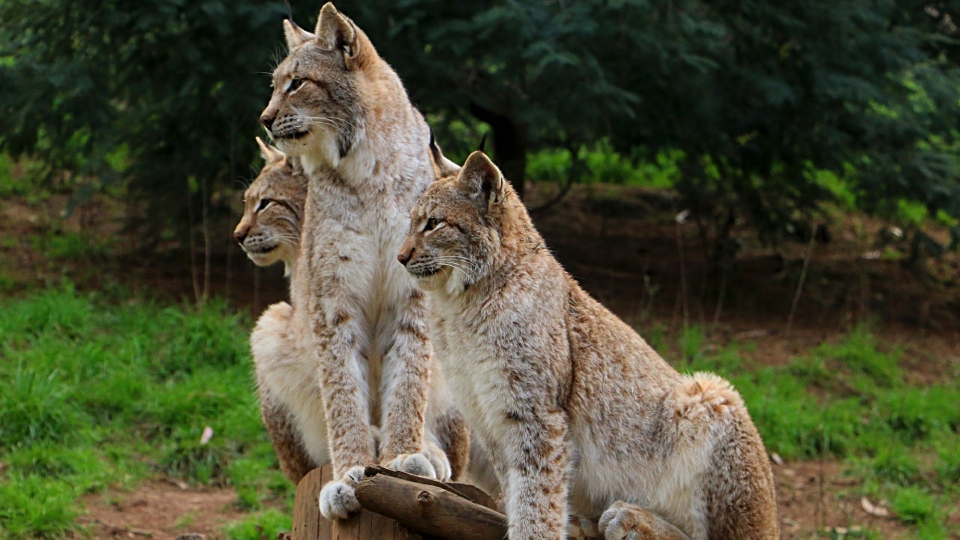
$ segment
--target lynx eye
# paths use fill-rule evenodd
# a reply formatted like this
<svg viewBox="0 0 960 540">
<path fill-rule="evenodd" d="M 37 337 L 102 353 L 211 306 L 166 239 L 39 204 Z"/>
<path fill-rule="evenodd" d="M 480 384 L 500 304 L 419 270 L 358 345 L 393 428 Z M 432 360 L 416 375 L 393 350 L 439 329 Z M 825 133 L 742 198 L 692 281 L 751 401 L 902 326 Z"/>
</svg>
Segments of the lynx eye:
<svg viewBox="0 0 960 540">
<path fill-rule="evenodd" d="M 437 228 L 441 222 L 437 218 L 431 217 L 426 221 L 423 231 L 431 231 Z"/>
<path fill-rule="evenodd" d="M 271 204 L 274 202 L 272 199 L 268 199 L 264 198 L 265 199 L 261 199 L 255 211 L 259 213 L 260 212 L 264 210 Z"/>
<path fill-rule="evenodd" d="M 288 92 L 290 93 L 294 92 L 298 90 L 302 87 L 305 82 L 305 79 L 292 79 L 288 87 Z"/>
</svg>

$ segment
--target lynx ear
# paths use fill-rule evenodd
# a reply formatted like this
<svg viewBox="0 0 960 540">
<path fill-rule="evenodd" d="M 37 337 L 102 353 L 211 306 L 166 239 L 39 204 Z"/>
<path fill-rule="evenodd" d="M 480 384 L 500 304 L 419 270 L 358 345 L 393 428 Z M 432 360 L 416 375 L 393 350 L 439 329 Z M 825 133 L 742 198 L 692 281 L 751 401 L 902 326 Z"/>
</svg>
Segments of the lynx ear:
<svg viewBox="0 0 960 540">
<path fill-rule="evenodd" d="M 287 156 L 277 148 L 263 142 L 260 137 L 256 137 L 256 140 L 260 148 L 262 157 L 263 157 L 267 164 L 271 164 L 283 161 Z"/>
<path fill-rule="evenodd" d="M 361 67 L 370 55 L 372 47 L 366 39 L 366 37 L 349 18 L 339 13 L 332 3 L 328 2 L 321 9 L 315 32 L 317 41 L 321 48 L 329 50 L 343 50 L 345 62 L 349 69 L 355 69 Z"/>
<path fill-rule="evenodd" d="M 308 41 L 315 39 L 314 35 L 304 30 L 298 26 L 290 19 L 285 19 L 283 22 L 285 38 L 287 43 L 288 51 L 291 51 Z"/>
<path fill-rule="evenodd" d="M 456 175 L 462 168 L 454 162 L 448 159 L 443 155 L 441 150 L 435 139 L 433 130 L 431 128 L 430 135 L 431 137 L 429 146 L 431 159 L 436 179 L 443 178 Z"/>
<path fill-rule="evenodd" d="M 473 197 L 478 197 L 490 204 L 499 203 L 505 195 L 506 184 L 500 171 L 487 155 L 480 151 L 474 151 L 467 159 L 462 168 L 458 179 L 460 190 Z"/>
</svg>

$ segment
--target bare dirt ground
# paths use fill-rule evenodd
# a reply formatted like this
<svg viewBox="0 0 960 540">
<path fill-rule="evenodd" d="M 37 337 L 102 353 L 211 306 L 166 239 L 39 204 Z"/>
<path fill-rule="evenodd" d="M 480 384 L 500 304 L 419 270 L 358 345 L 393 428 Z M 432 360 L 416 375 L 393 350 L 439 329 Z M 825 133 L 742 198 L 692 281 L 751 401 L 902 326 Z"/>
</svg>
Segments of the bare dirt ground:
<svg viewBox="0 0 960 540">
<path fill-rule="evenodd" d="M 201 489 L 194 487 L 179 487 L 173 482 L 149 482 L 129 492 L 113 492 L 85 497 L 86 515 L 79 519 L 87 525 L 93 538 L 123 538 L 158 539 L 174 538 L 184 533 L 200 533 L 212 538 L 224 537 L 221 530 L 225 524 L 241 519 L 245 514 L 236 505 L 236 493 L 231 489 Z"/>
<path fill-rule="evenodd" d="M 960 366 L 960 256 L 954 253 L 930 262 L 926 272 L 920 272 L 894 257 L 877 256 L 884 249 L 873 242 L 878 230 L 889 225 L 877 219 L 847 216 L 826 222 L 830 242 L 793 242 L 771 247 L 759 243 L 745 226 L 734 227 L 733 237 L 741 243 L 735 269 L 725 277 L 711 272 L 697 226 L 689 221 L 679 226 L 672 218 L 678 209 L 658 194 L 622 187 L 578 186 L 561 203 L 533 218 L 553 252 L 586 289 L 627 321 L 642 329 L 658 328 L 670 335 L 689 323 L 710 330 L 713 343 L 752 342 L 758 345 L 744 352 L 748 364 L 781 365 L 826 340 L 832 339 L 869 320 L 887 345 L 902 349 L 904 366 L 915 383 L 933 383 Z M 86 230 L 110 239 L 120 257 L 95 255 L 82 260 L 52 260 L 36 248 L 31 236 L 50 234 L 50 216 L 57 216 L 64 201 L 55 197 L 38 205 L 13 200 L 0 202 L 0 229 L 16 240 L 0 244 L 0 256 L 14 295 L 19 287 L 56 282 L 65 275 L 86 289 L 99 289 L 115 284 L 156 297 L 192 303 L 202 271 L 202 252 L 192 268 L 189 254 L 162 244 L 152 253 L 124 248 L 136 243 L 121 231 L 109 204 L 87 212 Z M 95 537 L 165 538 L 186 532 L 200 532 L 216 539 L 223 523 L 243 515 L 232 504 L 236 497 L 231 490 L 183 490 L 168 483 L 148 483 L 134 490 L 88 497 L 86 518 Z M 836 529 L 855 532 L 857 527 L 878 531 L 884 539 L 907 535 L 908 530 L 893 518 L 874 517 L 863 510 L 852 481 L 843 477 L 840 463 L 799 462 L 775 466 L 784 538 L 815 538 L 819 531 Z M 234 223 L 225 221 L 215 226 L 209 291 L 256 315 L 271 303 L 286 298 L 286 284 L 280 267 L 256 271 L 229 236 Z M 808 245 L 812 254 L 789 335 L 786 329 Z M 76 233 L 84 219 L 75 215 L 56 223 L 61 230 Z M 954 510 L 949 522 L 960 525 L 960 510 Z"/>
</svg>

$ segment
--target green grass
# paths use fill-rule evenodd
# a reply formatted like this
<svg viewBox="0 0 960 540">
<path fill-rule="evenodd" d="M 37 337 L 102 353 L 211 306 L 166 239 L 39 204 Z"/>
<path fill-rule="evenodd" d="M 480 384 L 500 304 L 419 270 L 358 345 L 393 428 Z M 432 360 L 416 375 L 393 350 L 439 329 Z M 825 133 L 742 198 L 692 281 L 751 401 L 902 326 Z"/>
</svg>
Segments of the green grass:
<svg viewBox="0 0 960 540">
<path fill-rule="evenodd" d="M 4 299 L 0 305 L 0 419 L 0 461 L 7 467 L 0 475 L 0 538 L 56 537 L 79 530 L 75 519 L 83 510 L 78 501 L 82 495 L 111 487 L 125 489 L 148 477 L 167 473 L 193 483 L 236 487 L 239 507 L 260 510 L 267 499 L 280 499 L 289 507 L 293 488 L 282 476 L 259 417 L 247 344 L 249 321 L 231 312 L 225 304 L 213 303 L 203 308 L 168 307 L 127 297 L 111 299 L 78 293 L 68 284 L 19 299 Z M 210 425 L 216 434 L 206 446 L 198 444 L 204 427 Z"/>
<path fill-rule="evenodd" d="M 251 512 L 247 518 L 223 530 L 232 539 L 271 537 L 289 527 L 293 486 L 283 478 L 262 426 L 253 385 L 247 340 L 251 322 L 217 301 L 203 308 L 163 305 L 116 292 L 110 296 L 79 293 L 68 283 L 23 297 L 0 299 L 0 442 L 0 538 L 51 538 L 82 533 L 76 519 L 83 512 L 80 497 L 110 488 L 125 489 L 156 475 L 172 475 L 193 483 L 236 488 L 238 508 Z M 743 396 L 769 450 L 793 460 L 826 457 L 843 460 L 858 483 L 854 491 L 887 504 L 920 538 L 941 538 L 955 532 L 945 520 L 960 498 L 960 387 L 956 373 L 946 374 L 932 387 L 908 383 L 899 350 L 886 347 L 865 327 L 774 368 L 750 366 L 745 345 L 714 346 L 706 334 L 695 327 L 673 337 L 658 327 L 647 335 L 683 371 L 714 370 L 732 381 Z M 198 444 L 205 425 L 216 433 L 207 445 Z"/>
<path fill-rule="evenodd" d="M 248 517 L 240 522 L 228 525 L 224 530 L 230 540 L 257 540 L 277 538 L 277 533 L 291 530 L 292 520 L 290 515 L 271 509 Z"/>
<path fill-rule="evenodd" d="M 742 360 L 738 343 L 719 348 L 707 347 L 707 337 L 697 328 L 683 331 L 666 350 L 676 358 L 679 370 L 686 372 L 707 370 L 719 373 L 732 381 L 743 397 L 769 451 L 788 459 L 839 458 L 846 462 L 850 473 L 861 481 L 857 489 L 877 500 L 886 500 L 901 521 L 916 527 L 916 534 L 924 538 L 945 537 L 949 512 L 960 502 L 960 381 L 948 373 L 934 386 L 909 385 L 900 364 L 901 351 L 884 347 L 867 328 L 859 328 L 835 342 L 824 344 L 782 366 L 750 369 Z"/>
</svg>

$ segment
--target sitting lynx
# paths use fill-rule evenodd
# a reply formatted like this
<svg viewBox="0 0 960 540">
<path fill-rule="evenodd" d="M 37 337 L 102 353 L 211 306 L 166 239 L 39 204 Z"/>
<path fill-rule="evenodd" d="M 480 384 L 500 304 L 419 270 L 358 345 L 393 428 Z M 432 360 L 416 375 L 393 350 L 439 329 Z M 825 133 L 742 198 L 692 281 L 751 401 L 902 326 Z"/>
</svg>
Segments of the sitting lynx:
<svg viewBox="0 0 960 540">
<path fill-rule="evenodd" d="M 263 420 L 274 447 L 282 470 L 295 484 L 310 470 L 329 461 L 319 389 L 309 383 L 315 371 L 290 335 L 291 306 L 284 301 L 269 307 L 259 319 L 251 336 L 251 343 Z M 261 172 L 245 191 L 243 216 L 233 235 L 250 259 L 259 266 L 267 266 L 279 262 L 284 262 L 287 276 L 291 274 L 296 265 L 300 244 L 300 234 L 307 184 L 307 179 L 297 161 L 256 138 L 266 163 Z"/>
<path fill-rule="evenodd" d="M 314 34 L 285 21 L 285 32 L 289 53 L 273 73 L 273 95 L 260 120 L 282 152 L 299 157 L 309 179 L 300 256 L 291 284 L 294 332 L 301 347 L 317 356 L 315 384 L 320 387 L 335 479 L 321 489 L 319 501 L 322 514 L 328 518 L 344 518 L 360 509 L 354 490 L 365 466 L 379 462 L 392 468 L 432 477 L 449 478 L 451 465 L 430 439 L 443 437 L 426 422 L 428 403 L 445 411 L 449 393 L 429 390 L 440 372 L 431 369 L 433 352 L 427 337 L 428 300 L 410 276 L 394 262 L 402 241 L 410 209 L 434 176 L 428 149 L 429 129 L 421 114 L 411 104 L 398 76 L 379 55 L 365 34 L 329 2 L 321 9 Z M 374 444 L 374 428 L 379 428 L 380 444 Z"/>
<path fill-rule="evenodd" d="M 284 473 L 296 484 L 310 470 L 330 461 L 322 398 L 316 379 L 317 367 L 316 356 L 303 351 L 294 335 L 293 310 L 285 301 L 269 307 L 259 319 L 251 336 L 251 343 L 261 404 L 262 417 Z M 260 174 L 246 190 L 244 215 L 235 231 L 235 237 L 254 263 L 261 267 L 283 261 L 289 276 L 296 267 L 300 244 L 300 234 L 308 180 L 296 160 L 256 138 L 266 163 Z M 440 399 L 430 400 L 427 411 L 428 437 L 451 457 L 449 477 L 461 478 L 465 464 L 466 448 L 457 448 L 467 444 L 461 415 L 453 409 L 441 376 L 431 378 L 431 393 L 441 395 Z M 443 160 L 439 147 L 433 144 L 432 151 Z M 375 443 L 379 438 L 379 430 L 373 429 Z"/>
<path fill-rule="evenodd" d="M 779 537 L 773 478 L 764 447 L 739 394 L 724 380 L 712 374 L 681 375 L 668 365 L 639 335 L 582 290 L 551 255 L 514 190 L 483 152 L 473 152 L 458 175 L 440 179 L 429 187 L 413 209 L 409 234 L 397 257 L 432 299 L 431 336 L 443 369 L 465 416 L 488 450 L 503 489 L 511 540 L 564 538 L 568 507 L 576 515 L 599 518 L 600 531 L 610 540 L 650 538 L 772 539 Z"/>
</svg>

